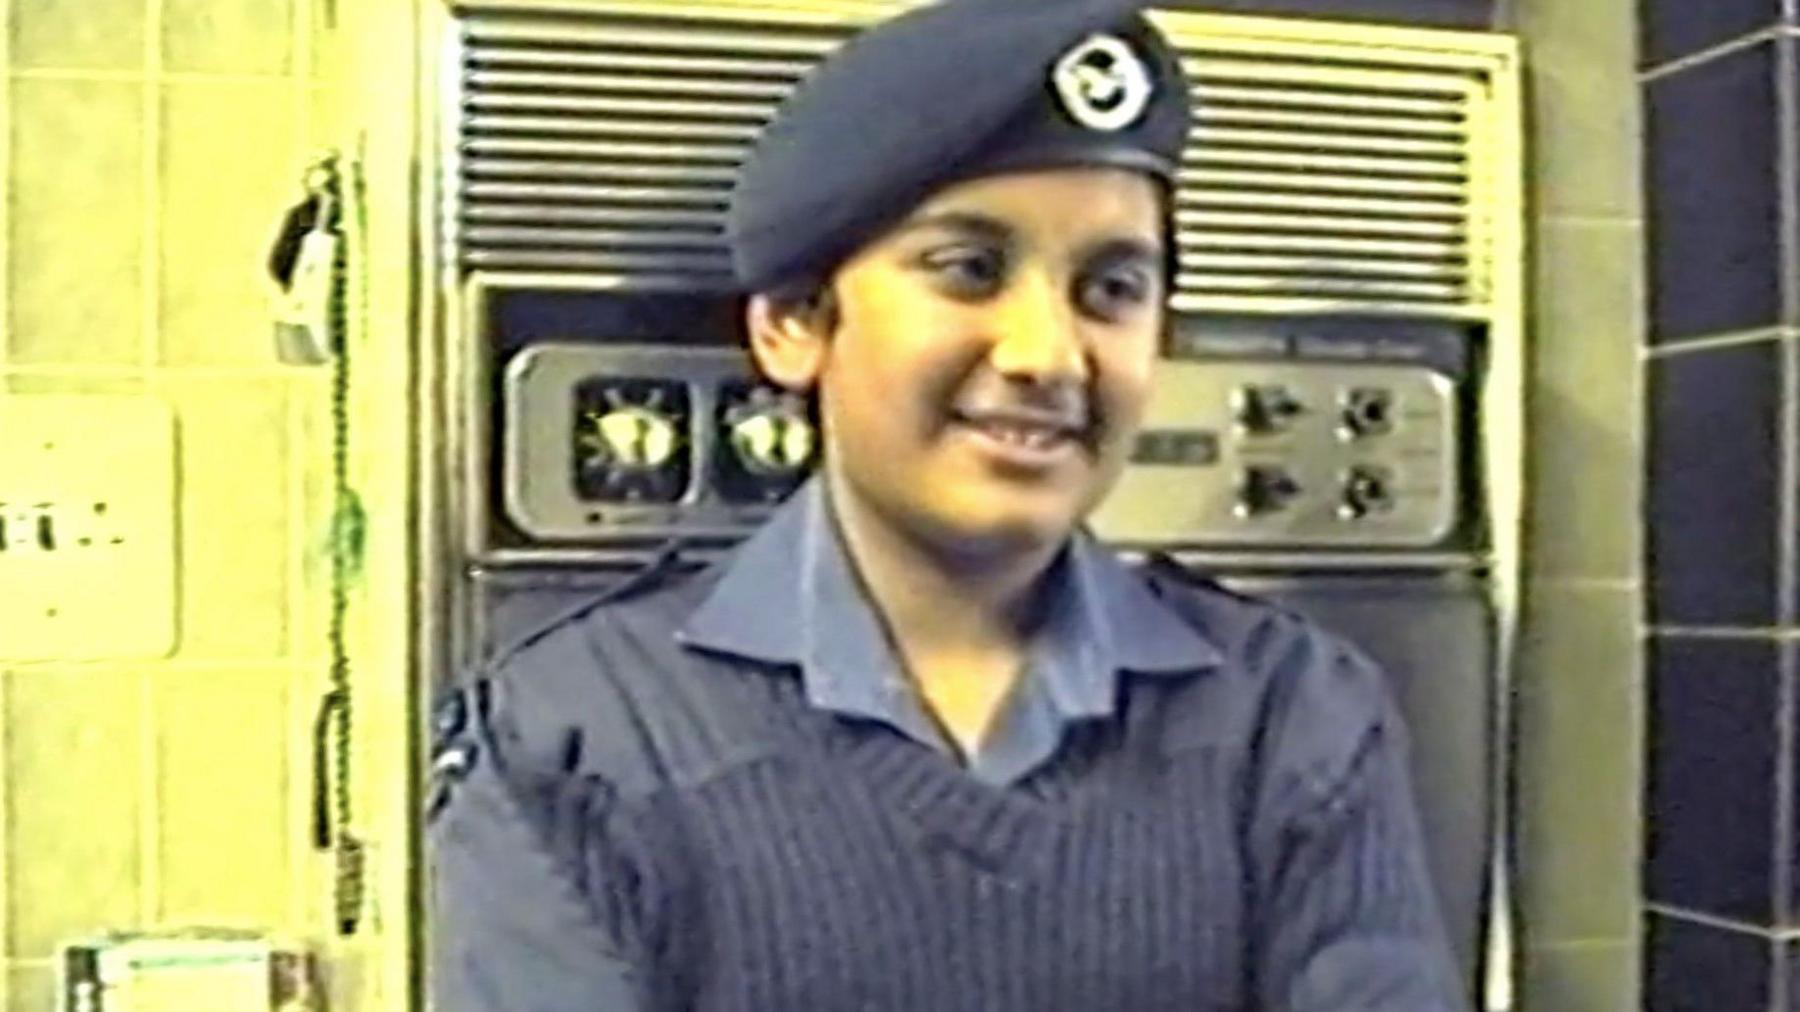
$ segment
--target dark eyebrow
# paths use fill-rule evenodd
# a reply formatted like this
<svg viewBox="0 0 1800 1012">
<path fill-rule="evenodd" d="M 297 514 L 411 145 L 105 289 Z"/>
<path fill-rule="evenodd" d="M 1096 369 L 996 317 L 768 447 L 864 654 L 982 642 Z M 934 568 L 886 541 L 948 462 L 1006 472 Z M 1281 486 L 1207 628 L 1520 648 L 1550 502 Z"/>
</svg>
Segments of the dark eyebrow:
<svg viewBox="0 0 1800 1012">
<path fill-rule="evenodd" d="M 1117 237 L 1101 240 L 1083 252 L 1082 261 L 1089 264 L 1101 263 L 1110 266 L 1123 264 L 1156 266 L 1161 264 L 1164 255 L 1162 242 L 1136 237 Z"/>
<path fill-rule="evenodd" d="M 1015 236 L 1015 229 L 1005 220 L 977 212 L 950 210 L 920 215 L 902 223 L 897 231 L 904 233 L 937 230 L 966 234 L 1000 243 L 1012 242 Z M 1082 251 L 1081 261 L 1090 264 L 1103 262 L 1108 265 L 1160 265 L 1163 255 L 1162 241 L 1133 235 L 1114 235 L 1097 240 Z"/>
</svg>

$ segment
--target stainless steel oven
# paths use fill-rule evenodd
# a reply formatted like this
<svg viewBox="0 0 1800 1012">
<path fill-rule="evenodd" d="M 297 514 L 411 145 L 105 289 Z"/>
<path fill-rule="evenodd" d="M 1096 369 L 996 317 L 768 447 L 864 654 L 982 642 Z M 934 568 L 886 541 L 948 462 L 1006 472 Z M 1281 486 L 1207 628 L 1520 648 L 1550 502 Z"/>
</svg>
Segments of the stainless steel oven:
<svg viewBox="0 0 1800 1012">
<path fill-rule="evenodd" d="M 1170 331 L 1146 424 L 1118 488 L 1093 518 L 1095 531 L 1127 552 L 1160 552 L 1243 591 L 1266 596 L 1350 637 L 1385 666 L 1406 716 L 1434 877 L 1472 993 L 1507 985 L 1504 814 L 1505 678 L 1516 594 L 1522 372 L 1517 62 L 1510 40 L 1484 35 L 1194 14 L 1156 14 L 1187 60 L 1200 111 L 1176 196 L 1180 254 Z M 768 110 L 823 52 L 889 5 L 871 0 L 652 2 L 648 0 L 458 0 L 444 25 L 445 77 L 437 126 L 436 359 L 441 409 L 429 433 L 431 516 L 440 517 L 428 622 L 439 677 L 448 679 L 503 641 L 633 574 L 673 543 L 698 563 L 726 550 L 805 476 L 818 444 L 806 407 L 757 382 L 746 366 L 720 226 L 733 168 Z"/>
</svg>

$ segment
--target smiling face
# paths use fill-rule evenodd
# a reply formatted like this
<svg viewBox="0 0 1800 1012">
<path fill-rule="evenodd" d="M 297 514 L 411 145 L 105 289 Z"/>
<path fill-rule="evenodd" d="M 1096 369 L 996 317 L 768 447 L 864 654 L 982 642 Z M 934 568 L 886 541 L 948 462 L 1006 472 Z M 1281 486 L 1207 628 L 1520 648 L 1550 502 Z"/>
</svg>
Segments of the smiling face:
<svg viewBox="0 0 1800 1012">
<path fill-rule="evenodd" d="M 752 300 L 752 350 L 766 375 L 791 389 L 818 387 L 824 432 L 826 480 L 838 506 L 871 518 L 910 541 L 957 555 L 1007 555 L 1060 543 L 1105 494 L 1118 474 L 1145 400 L 1163 318 L 1163 221 L 1157 186 L 1141 173 L 1083 167 L 998 175 L 946 187 L 841 265 L 831 280 L 829 311 L 811 314 Z"/>
</svg>

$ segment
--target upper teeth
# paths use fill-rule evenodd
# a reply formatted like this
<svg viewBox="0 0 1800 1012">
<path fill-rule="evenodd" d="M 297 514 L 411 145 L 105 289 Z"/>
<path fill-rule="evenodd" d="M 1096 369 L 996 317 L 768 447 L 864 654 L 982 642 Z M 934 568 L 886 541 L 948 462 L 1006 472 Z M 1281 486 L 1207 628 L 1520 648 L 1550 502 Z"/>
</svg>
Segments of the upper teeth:
<svg viewBox="0 0 1800 1012">
<path fill-rule="evenodd" d="M 1060 431 L 1053 427 L 1002 421 L 983 421 L 979 426 L 988 434 L 1003 441 L 1031 447 L 1039 447 L 1046 446 L 1058 439 L 1061 435 Z"/>
</svg>

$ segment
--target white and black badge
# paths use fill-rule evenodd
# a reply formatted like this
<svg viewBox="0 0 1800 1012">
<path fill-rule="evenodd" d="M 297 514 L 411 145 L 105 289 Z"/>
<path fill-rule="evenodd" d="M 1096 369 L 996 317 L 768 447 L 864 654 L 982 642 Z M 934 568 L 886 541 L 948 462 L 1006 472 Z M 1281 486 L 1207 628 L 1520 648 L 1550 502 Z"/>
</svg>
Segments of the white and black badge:
<svg viewBox="0 0 1800 1012">
<path fill-rule="evenodd" d="M 1055 90 L 1065 109 L 1078 124 L 1094 130 L 1115 131 L 1129 126 L 1142 116 L 1149 103 L 1152 90 L 1149 72 L 1142 61 L 1124 40 L 1113 35 L 1095 34 L 1075 45 L 1057 61 L 1052 74 Z"/>
</svg>

